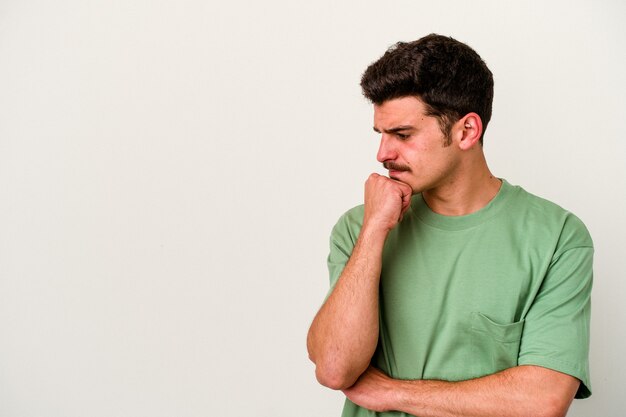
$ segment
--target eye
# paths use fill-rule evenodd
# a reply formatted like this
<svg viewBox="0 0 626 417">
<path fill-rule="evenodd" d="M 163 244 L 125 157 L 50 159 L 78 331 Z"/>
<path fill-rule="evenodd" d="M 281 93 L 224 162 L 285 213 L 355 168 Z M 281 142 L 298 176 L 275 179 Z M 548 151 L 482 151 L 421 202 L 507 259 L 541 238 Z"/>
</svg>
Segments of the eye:
<svg viewBox="0 0 626 417">
<path fill-rule="evenodd" d="M 397 133 L 396 132 L 396 137 L 401 140 L 405 140 L 409 138 L 411 136 L 407 134 Z"/>
</svg>

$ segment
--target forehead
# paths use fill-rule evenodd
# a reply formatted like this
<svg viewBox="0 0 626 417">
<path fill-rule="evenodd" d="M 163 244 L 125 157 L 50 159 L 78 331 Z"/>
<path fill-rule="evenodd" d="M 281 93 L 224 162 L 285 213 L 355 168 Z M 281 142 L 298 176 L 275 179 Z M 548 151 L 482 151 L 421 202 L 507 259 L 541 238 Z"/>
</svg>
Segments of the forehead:
<svg viewBox="0 0 626 417">
<path fill-rule="evenodd" d="M 374 127 L 379 130 L 388 129 L 400 125 L 416 125 L 432 117 L 425 114 L 426 109 L 424 104 L 418 97 L 404 97 L 388 100 L 379 105 L 374 105 Z"/>
</svg>

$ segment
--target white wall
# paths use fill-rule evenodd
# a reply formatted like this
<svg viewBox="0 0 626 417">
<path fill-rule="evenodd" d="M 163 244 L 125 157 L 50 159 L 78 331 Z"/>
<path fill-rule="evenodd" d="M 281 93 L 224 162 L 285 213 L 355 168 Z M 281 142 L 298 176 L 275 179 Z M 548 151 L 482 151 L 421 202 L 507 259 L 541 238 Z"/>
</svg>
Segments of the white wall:
<svg viewBox="0 0 626 417">
<path fill-rule="evenodd" d="M 574 403 L 570 416 L 622 416 L 626 411 L 623 395 L 626 285 L 625 281 L 626 143 L 624 139 L 626 6 L 622 1 L 395 1 L 385 8 L 377 1 L 256 2 L 59 0 L 54 2 L 6 0 L 0 2 L 0 416 L 339 416 L 342 396 L 317 385 L 305 349 L 306 330 L 328 287 L 325 262 L 329 230 L 342 211 L 361 202 L 362 184 L 369 172 L 380 169 L 374 158 L 378 140 L 371 130 L 371 110 L 357 86 L 363 69 L 397 40 L 412 40 L 432 32 L 449 34 L 473 46 L 491 66 L 496 82 L 495 112 L 484 143 L 493 172 L 577 213 L 587 224 L 597 245 L 591 362 L 594 396 Z"/>
</svg>

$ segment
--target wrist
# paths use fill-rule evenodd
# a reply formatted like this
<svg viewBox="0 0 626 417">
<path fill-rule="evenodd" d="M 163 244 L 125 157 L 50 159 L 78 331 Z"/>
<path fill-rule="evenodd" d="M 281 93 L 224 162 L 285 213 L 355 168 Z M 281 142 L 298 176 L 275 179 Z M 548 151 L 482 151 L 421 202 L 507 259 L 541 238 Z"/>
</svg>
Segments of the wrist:
<svg viewBox="0 0 626 417">
<path fill-rule="evenodd" d="M 415 410 L 415 398 L 416 394 L 413 389 L 413 381 L 397 379 L 389 377 L 380 385 L 381 391 L 381 396 L 380 398 L 382 407 L 389 411 L 394 410 L 408 413 Z"/>
<path fill-rule="evenodd" d="M 365 235 L 374 239 L 381 239 L 384 241 L 389 233 L 393 229 L 393 225 L 388 225 L 382 222 L 377 221 L 373 220 L 365 220 L 361 228 L 360 235 Z"/>
<path fill-rule="evenodd" d="M 375 225 L 370 225 L 364 224 L 360 231 L 357 244 L 364 245 L 367 249 L 370 254 L 380 251 L 381 253 L 390 230 L 390 229 L 383 227 Z"/>
<path fill-rule="evenodd" d="M 386 409 L 390 410 L 403 411 L 407 409 L 407 402 L 411 395 L 406 392 L 407 387 L 404 380 L 389 378 L 383 386 L 383 393 L 382 400 Z"/>
<path fill-rule="evenodd" d="M 381 258 L 384 246 L 389 230 L 387 229 L 364 223 L 360 230 L 356 245 L 353 251 L 351 258 L 359 258 L 363 256 L 371 260 L 378 259 L 378 263 L 382 261 Z"/>
</svg>

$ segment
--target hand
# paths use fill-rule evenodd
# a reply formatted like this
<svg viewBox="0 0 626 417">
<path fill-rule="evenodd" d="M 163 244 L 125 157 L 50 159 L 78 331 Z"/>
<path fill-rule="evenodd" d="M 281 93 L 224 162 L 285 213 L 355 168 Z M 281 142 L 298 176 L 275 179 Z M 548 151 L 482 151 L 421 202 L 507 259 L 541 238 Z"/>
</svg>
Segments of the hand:
<svg viewBox="0 0 626 417">
<path fill-rule="evenodd" d="M 353 386 L 342 391 L 346 397 L 356 404 L 367 409 L 379 412 L 390 411 L 393 398 L 397 396 L 397 392 L 394 388 L 394 380 L 386 375 L 380 370 L 370 365 L 370 366 L 359 378 Z"/>
<path fill-rule="evenodd" d="M 404 183 L 373 173 L 369 177 L 365 185 L 365 204 L 364 225 L 372 225 L 376 227 L 380 227 L 387 231 L 391 230 L 401 221 L 404 214 L 410 206 L 412 193 L 411 187 Z"/>
</svg>

